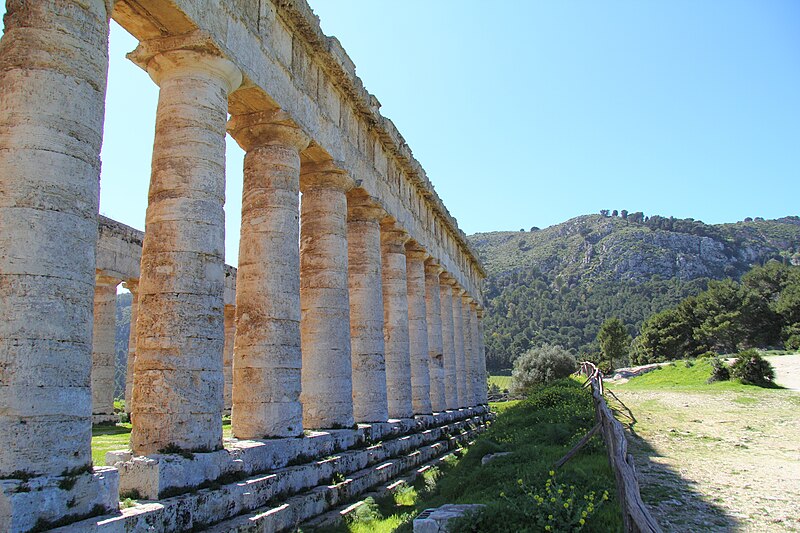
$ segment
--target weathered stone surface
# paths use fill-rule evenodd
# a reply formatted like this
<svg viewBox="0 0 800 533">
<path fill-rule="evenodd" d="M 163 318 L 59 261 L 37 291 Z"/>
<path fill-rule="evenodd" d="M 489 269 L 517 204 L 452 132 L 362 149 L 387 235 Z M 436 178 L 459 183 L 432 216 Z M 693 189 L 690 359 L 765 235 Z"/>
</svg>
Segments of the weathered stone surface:
<svg viewBox="0 0 800 533">
<path fill-rule="evenodd" d="M 352 351 L 353 400 L 354 417 L 357 422 L 375 422 L 386 421 L 389 417 L 388 411 L 384 333 L 384 307 L 382 287 L 382 271 L 379 221 L 386 213 L 358 191 L 348 195 L 348 253 L 350 312 L 350 332 Z"/>
<path fill-rule="evenodd" d="M 478 504 L 447 504 L 437 508 L 427 509 L 413 520 L 413 533 L 445 533 L 453 531 L 448 525 L 451 520 L 462 517 L 468 513 L 477 512 L 484 508 L 486 505 Z"/>
<path fill-rule="evenodd" d="M 486 361 L 484 340 L 483 319 L 483 314 L 484 312 L 482 308 L 478 308 L 476 313 L 477 315 L 477 326 L 479 378 L 484 386 L 478 390 L 479 405 L 487 405 L 488 401 L 488 389 L 486 385 L 486 381 L 488 377 L 486 367 Z"/>
<path fill-rule="evenodd" d="M 118 486 L 119 476 L 116 469 L 109 467 L 97 467 L 91 472 L 62 476 L 38 477 L 25 481 L 10 479 L 0 479 L 0 530 L 11 533 L 50 529 L 49 524 L 62 524 L 84 519 L 88 516 L 95 516 L 117 511 L 119 506 L 118 495 Z M 82 530 L 74 525 L 69 525 L 71 531 Z"/>
<path fill-rule="evenodd" d="M 415 414 L 428 414 L 432 413 L 430 386 L 429 354 L 425 292 L 425 269 L 424 262 L 429 256 L 417 243 L 407 243 L 406 249 L 407 284 L 408 300 L 409 353 L 410 357 L 412 394 L 412 405 Z"/>
<path fill-rule="evenodd" d="M 223 371 L 224 328 L 223 324 L 224 252 L 225 127 L 227 115 L 227 94 L 241 84 L 241 73 L 233 64 L 222 58 L 190 50 L 172 50 L 149 57 L 148 51 L 156 46 L 141 45 L 131 56 L 142 64 L 160 88 L 146 224 L 142 255 L 137 333 L 132 443 L 136 455 L 149 455 L 169 446 L 190 450 L 213 450 L 222 447 Z"/>
<path fill-rule="evenodd" d="M 330 505 L 354 496 L 378 482 L 385 482 L 411 467 L 427 461 L 471 437 L 492 416 L 484 409 L 472 409 L 425 417 L 396 424 L 361 425 L 357 430 L 340 430 L 312 433 L 305 438 L 283 438 L 264 441 L 238 441 L 221 453 L 196 454 L 190 459 L 179 456 L 158 456 L 131 459 L 130 454 L 108 454 L 107 461 L 113 463 L 115 455 L 126 462 L 115 463 L 120 469 L 123 487 L 136 488 L 129 483 L 137 478 L 142 490 L 178 492 L 182 486 L 184 494 L 163 500 L 156 505 L 147 504 L 124 510 L 120 515 L 80 523 L 81 530 L 98 531 L 131 531 L 155 526 L 161 531 L 184 531 L 228 519 L 256 509 L 279 498 L 279 506 L 292 501 L 288 496 L 318 486 L 329 486 L 328 482 L 335 473 L 356 481 L 370 471 L 371 482 L 345 483 L 340 499 L 327 501 Z M 205 477 L 214 475 L 238 473 L 243 480 L 211 490 L 189 490 Z M 224 522 L 215 527 L 222 531 L 230 530 L 230 523 Z M 322 511 L 317 510 L 303 519 Z"/>
<path fill-rule="evenodd" d="M 308 165 L 301 168 L 301 181 L 300 280 L 302 361 L 302 384 L 303 426 L 307 428 L 339 428 L 353 426 L 352 379 L 350 333 L 350 311 L 348 286 L 347 239 L 346 215 L 347 211 L 346 192 L 353 188 L 354 180 L 328 163 L 320 166 Z"/>
<path fill-rule="evenodd" d="M 433 412 L 440 412 L 446 410 L 444 363 L 443 350 L 440 288 L 439 277 L 443 269 L 430 259 L 425 264 L 425 286 L 426 320 L 428 335 L 429 358 L 430 392 L 432 408 Z"/>
<path fill-rule="evenodd" d="M 389 416 L 393 418 L 405 418 L 413 415 L 410 356 L 408 324 L 408 308 L 407 275 L 405 245 L 409 238 L 407 233 L 396 226 L 390 218 L 381 222 L 381 252 L 382 260 L 384 319 L 384 332 L 386 363 L 387 395 Z"/>
<path fill-rule="evenodd" d="M 466 395 L 466 365 L 464 327 L 461 296 L 464 294 L 464 290 L 456 284 L 451 286 L 452 296 L 453 331 L 454 341 L 455 364 L 457 396 L 457 401 L 460 408 L 467 407 L 468 403 Z"/>
<path fill-rule="evenodd" d="M 223 414 L 231 414 L 232 406 L 233 372 L 233 358 L 236 329 L 236 306 L 232 305 L 224 305 L 224 336 L 223 359 L 223 377 L 224 381 L 223 388 Z"/>
<path fill-rule="evenodd" d="M 95 502 L 110 510 L 117 507 L 115 489 L 90 475 L 82 476 L 70 491 L 57 488 L 60 473 L 90 466 L 92 336 L 100 156 L 106 87 L 109 4 L 99 0 L 66 3 L 54 0 L 33 2 L 9 2 L 0 47 L 0 279 L 0 478 L 9 478 L 15 471 L 37 476 L 23 483 L 34 490 L 20 491 L 21 482 L 8 479 L 0 481 L 0 531 L 28 531 L 40 520 L 49 521 L 91 511 Z"/>
<path fill-rule="evenodd" d="M 298 435 L 302 433 L 302 408 L 300 402 L 301 373 L 300 296 L 300 262 L 298 218 L 300 182 L 300 162 L 299 151 L 308 145 L 309 139 L 295 127 L 287 123 L 285 114 L 276 112 L 233 116 L 228 129 L 245 150 L 242 216 L 236 298 L 236 337 L 233 371 L 234 375 L 232 425 L 234 435 L 239 438 L 257 438 Z"/>
<path fill-rule="evenodd" d="M 465 364 L 464 370 L 465 378 L 465 404 L 468 406 L 476 405 L 475 399 L 476 389 L 476 385 L 475 380 L 477 375 L 474 349 L 473 344 L 474 340 L 473 336 L 472 319 L 470 313 L 470 305 L 473 300 L 468 294 L 464 294 L 461 299 L 462 305 L 462 313 L 464 342 Z"/>
<path fill-rule="evenodd" d="M 133 398 L 133 387 L 134 369 L 136 354 L 136 328 L 138 316 L 138 279 L 136 280 L 128 280 L 124 282 L 123 286 L 130 291 L 131 295 L 130 322 L 128 348 L 128 354 L 126 362 L 125 397 L 125 411 L 129 416 L 132 410 Z"/>
<path fill-rule="evenodd" d="M 457 379 L 456 376 L 456 360 L 454 338 L 453 315 L 453 296 L 450 283 L 453 279 L 445 272 L 440 277 L 440 297 L 442 328 L 444 380 L 445 396 L 447 409 L 458 409 Z"/>
<path fill-rule="evenodd" d="M 94 316 L 92 354 L 91 386 L 92 394 L 92 419 L 95 424 L 102 423 L 115 422 L 119 419 L 114 414 L 113 408 L 114 394 L 115 350 L 116 320 L 116 290 L 119 280 L 106 276 L 97 274 L 94 295 Z"/>
</svg>

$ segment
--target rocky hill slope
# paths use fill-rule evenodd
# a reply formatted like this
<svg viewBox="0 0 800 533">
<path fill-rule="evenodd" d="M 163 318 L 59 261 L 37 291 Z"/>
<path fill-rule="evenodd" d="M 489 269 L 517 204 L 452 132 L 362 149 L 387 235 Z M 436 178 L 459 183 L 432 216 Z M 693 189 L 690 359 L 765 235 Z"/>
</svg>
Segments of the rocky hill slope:
<svg viewBox="0 0 800 533">
<path fill-rule="evenodd" d="M 800 265 L 800 217 L 793 216 L 774 220 L 757 219 L 728 224 L 710 225 L 691 219 L 678 219 L 632 213 L 626 216 L 584 215 L 541 230 L 480 233 L 468 237 L 489 272 L 486 289 L 489 312 L 486 325 L 488 363 L 493 368 L 509 367 L 513 359 L 532 345 L 544 342 L 557 342 L 577 352 L 592 351 L 594 338 L 602 321 L 613 316 L 621 318 L 634 336 L 642 321 L 650 315 L 704 289 L 709 279 L 738 278 L 752 266 L 772 259 Z"/>
</svg>

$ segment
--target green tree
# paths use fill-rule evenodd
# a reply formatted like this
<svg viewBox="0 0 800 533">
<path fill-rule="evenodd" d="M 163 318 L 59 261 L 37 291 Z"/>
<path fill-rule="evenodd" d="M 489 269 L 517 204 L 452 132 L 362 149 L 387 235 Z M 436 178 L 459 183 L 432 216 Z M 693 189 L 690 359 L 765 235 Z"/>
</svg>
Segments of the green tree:
<svg viewBox="0 0 800 533">
<path fill-rule="evenodd" d="M 614 369 L 614 361 L 620 362 L 628 355 L 631 342 L 631 338 L 621 320 L 617 318 L 612 318 L 605 321 L 600 328 L 597 338 L 597 342 L 599 343 L 602 356 L 601 365 L 608 366 L 610 369 Z"/>
</svg>

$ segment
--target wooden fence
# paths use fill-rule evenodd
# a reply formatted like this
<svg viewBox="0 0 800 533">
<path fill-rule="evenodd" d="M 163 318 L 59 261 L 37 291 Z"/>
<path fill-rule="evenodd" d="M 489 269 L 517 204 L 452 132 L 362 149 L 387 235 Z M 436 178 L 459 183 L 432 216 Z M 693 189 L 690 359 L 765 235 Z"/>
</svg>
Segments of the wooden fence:
<svg viewBox="0 0 800 533">
<path fill-rule="evenodd" d="M 615 417 L 608 406 L 603 395 L 605 391 L 602 374 L 592 362 L 582 362 L 579 372 L 588 378 L 585 386 L 591 385 L 595 407 L 597 424 L 596 428 L 601 431 L 606 445 L 610 464 L 615 474 L 618 495 L 623 515 L 624 524 L 626 532 L 662 533 L 662 530 L 642 501 L 634 466 L 633 457 L 628 452 L 628 444 L 622 424 Z"/>
</svg>

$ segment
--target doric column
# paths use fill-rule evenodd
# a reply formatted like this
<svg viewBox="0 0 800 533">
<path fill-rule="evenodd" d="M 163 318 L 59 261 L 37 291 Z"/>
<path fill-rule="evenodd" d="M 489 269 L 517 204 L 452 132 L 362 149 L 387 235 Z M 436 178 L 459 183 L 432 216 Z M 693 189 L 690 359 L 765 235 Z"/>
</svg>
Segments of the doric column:
<svg viewBox="0 0 800 533">
<path fill-rule="evenodd" d="M 483 361 L 483 368 L 480 361 L 483 357 L 483 352 L 480 347 L 482 342 L 478 320 L 478 301 L 473 301 L 470 305 L 469 314 L 470 312 L 470 324 L 472 327 L 472 348 L 474 353 L 475 377 L 475 394 L 473 404 L 478 405 L 485 403 L 483 397 L 486 392 L 486 360 Z"/>
<path fill-rule="evenodd" d="M 328 163 L 302 167 L 301 184 L 300 275 L 302 362 L 302 385 L 303 425 L 307 428 L 339 428 L 353 426 L 352 382 L 349 296 L 348 292 L 347 209 L 346 192 L 354 186 L 352 178 Z"/>
<path fill-rule="evenodd" d="M 483 308 L 478 307 L 476 312 L 477 318 L 478 354 L 478 366 L 479 378 L 483 386 L 479 390 L 478 399 L 479 397 L 479 404 L 486 405 L 488 402 L 488 391 L 486 383 L 487 379 L 485 348 L 483 325 L 483 320 L 484 312 Z"/>
<path fill-rule="evenodd" d="M 443 350 L 444 382 L 445 396 L 447 409 L 458 409 L 458 402 L 456 368 L 456 360 L 454 338 L 452 283 L 456 283 L 449 273 L 443 272 L 440 276 L 440 299 L 442 328 Z"/>
<path fill-rule="evenodd" d="M 352 354 L 353 405 L 356 422 L 382 422 L 388 419 L 386 368 L 384 348 L 384 329 L 380 232 L 380 220 L 385 214 L 384 210 L 362 195 L 356 193 L 348 195 L 348 249 L 350 316 L 350 327 Z"/>
<path fill-rule="evenodd" d="M 82 472 L 91 463 L 91 385 L 94 284 L 100 162 L 108 60 L 108 34 L 112 1 L 37 0 L 7 2 L 4 33 L 0 42 L 0 192 L 0 268 L 0 478 L 9 479 L 14 472 L 52 477 L 75 471 Z M 99 484 L 81 479 L 77 484 L 83 494 L 74 499 L 70 489 L 21 492 L 14 495 L 0 494 L 0 530 L 26 530 L 70 516 L 89 516 L 117 509 L 117 498 L 95 499 Z M 37 486 L 48 487 L 48 482 L 33 482 Z M 10 486 L 6 480 L 0 490 Z"/>
<path fill-rule="evenodd" d="M 223 390 L 223 413 L 227 414 L 231 414 L 232 404 L 233 370 L 233 361 L 234 347 L 236 328 L 236 306 L 232 305 L 224 305 L 224 337 L 223 360 L 223 375 L 224 379 Z"/>
<path fill-rule="evenodd" d="M 465 293 L 461 296 L 462 310 L 462 314 L 465 363 L 464 369 L 465 383 L 465 395 L 463 400 L 466 407 L 475 405 L 475 376 L 476 378 L 472 323 L 470 312 L 470 305 L 473 300 L 469 294 Z"/>
<path fill-rule="evenodd" d="M 136 355 L 136 327 L 138 316 L 138 280 L 128 280 L 123 283 L 123 287 L 129 290 L 131 294 L 130 322 L 128 346 L 128 353 L 126 363 L 125 396 L 125 411 L 129 416 L 132 410 L 133 398 L 133 389 L 134 367 Z"/>
<path fill-rule="evenodd" d="M 425 298 L 425 260 L 430 256 L 422 247 L 413 241 L 406 244 L 406 256 L 407 278 L 409 344 L 410 364 L 411 368 L 412 402 L 414 414 L 432 414 L 431 397 L 426 303 Z"/>
<path fill-rule="evenodd" d="M 224 319 L 223 315 L 224 259 L 225 130 L 228 94 L 241 84 L 241 73 L 230 61 L 210 54 L 189 50 L 160 51 L 161 42 L 146 42 L 128 57 L 146 68 L 151 77 L 160 87 L 144 242 L 142 251 L 134 390 L 132 448 L 136 455 L 152 454 L 168 446 L 191 451 L 215 450 L 222 447 Z"/>
<path fill-rule="evenodd" d="M 447 409 L 445 394 L 445 383 L 443 353 L 441 305 L 439 276 L 444 270 L 430 258 L 425 264 L 425 293 L 429 356 L 429 368 L 432 408 L 433 412 L 441 412 Z"/>
<path fill-rule="evenodd" d="M 459 408 L 467 407 L 468 403 L 466 399 L 466 362 L 464 346 L 464 328 L 461 296 L 465 292 L 454 279 L 451 287 L 452 297 L 453 329 L 457 395 Z"/>
<path fill-rule="evenodd" d="M 245 439 L 301 435 L 303 430 L 300 397 L 302 359 L 300 333 L 300 259 L 298 218 L 300 181 L 300 151 L 308 146 L 309 138 L 281 111 L 236 115 L 230 120 L 229 130 L 245 152 L 242 203 L 242 218 L 236 290 L 236 325 L 233 376 L 232 430 L 235 437 Z"/>
<path fill-rule="evenodd" d="M 9 2 L 0 49 L 0 250 L 0 340 L 3 365 L 0 405 L 0 478 L 16 471 L 56 475 L 91 462 L 91 398 L 92 324 L 100 162 L 106 84 L 109 11 L 103 2 L 72 3 L 72 10 L 65 9 L 61 0 L 43 0 L 39 2 Z"/>
<path fill-rule="evenodd" d="M 387 398 L 390 418 L 407 418 L 413 416 L 410 353 L 409 348 L 407 274 L 406 265 L 405 244 L 409 238 L 407 233 L 396 225 L 392 219 L 388 217 L 381 222 L 381 242 L 384 312 L 384 331 L 386 362 Z"/>
<path fill-rule="evenodd" d="M 94 315 L 91 380 L 92 398 L 92 413 L 93 423 L 106 423 L 114 421 L 113 401 L 114 396 L 115 350 L 116 320 L 116 290 L 119 280 L 108 276 L 97 274 L 94 296 Z"/>
</svg>

